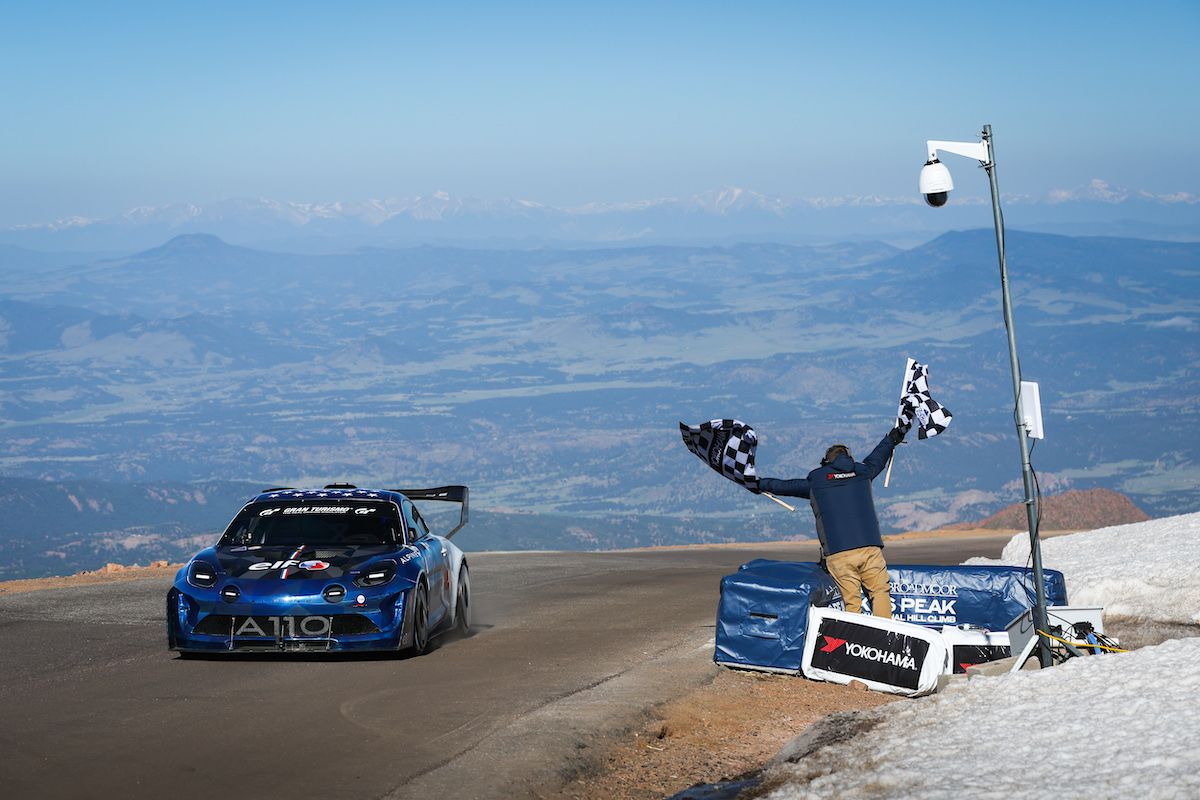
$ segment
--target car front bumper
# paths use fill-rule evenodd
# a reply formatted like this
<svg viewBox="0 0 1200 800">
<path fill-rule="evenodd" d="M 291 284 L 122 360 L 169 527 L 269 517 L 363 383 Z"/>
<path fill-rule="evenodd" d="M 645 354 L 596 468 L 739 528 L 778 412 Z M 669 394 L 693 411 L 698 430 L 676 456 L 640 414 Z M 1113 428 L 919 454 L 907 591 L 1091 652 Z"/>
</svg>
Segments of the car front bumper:
<svg viewBox="0 0 1200 800">
<path fill-rule="evenodd" d="M 188 584 L 183 587 L 177 585 L 168 592 L 166 607 L 168 645 L 171 650 L 216 653 L 243 652 L 333 652 L 395 650 L 408 646 L 412 628 L 406 617 L 407 592 L 394 586 L 379 588 L 391 591 L 357 590 L 338 603 L 327 603 L 321 596 L 243 597 L 233 603 L 220 598 L 216 589 L 199 589 Z"/>
</svg>

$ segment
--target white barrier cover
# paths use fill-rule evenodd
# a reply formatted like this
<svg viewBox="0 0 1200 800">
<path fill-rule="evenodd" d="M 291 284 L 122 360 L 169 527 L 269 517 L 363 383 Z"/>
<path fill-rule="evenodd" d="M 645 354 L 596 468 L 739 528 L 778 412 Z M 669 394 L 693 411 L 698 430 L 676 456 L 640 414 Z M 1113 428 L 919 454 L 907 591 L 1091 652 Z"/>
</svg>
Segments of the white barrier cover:
<svg viewBox="0 0 1200 800">
<path fill-rule="evenodd" d="M 948 651 L 948 657 L 944 670 L 945 674 L 963 674 L 967 667 L 1005 658 L 1011 654 L 1009 636 L 1007 632 L 959 628 L 955 626 L 945 626 L 941 629 Z"/>
<path fill-rule="evenodd" d="M 873 690 L 909 696 L 928 694 L 936 689 L 937 681 L 947 662 L 947 649 L 942 633 L 909 623 L 824 608 L 812 607 L 809 611 L 809 620 L 801 668 L 807 678 L 845 684 L 857 679 Z"/>
</svg>

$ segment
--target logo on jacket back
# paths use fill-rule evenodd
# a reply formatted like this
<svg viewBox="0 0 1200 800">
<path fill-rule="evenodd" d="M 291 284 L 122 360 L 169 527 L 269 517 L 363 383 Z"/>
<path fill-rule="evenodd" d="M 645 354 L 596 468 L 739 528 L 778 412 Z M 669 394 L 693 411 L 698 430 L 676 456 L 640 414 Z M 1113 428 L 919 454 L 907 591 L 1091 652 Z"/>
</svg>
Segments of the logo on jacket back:
<svg viewBox="0 0 1200 800">
<path fill-rule="evenodd" d="M 848 472 L 833 472 L 827 473 L 826 478 L 828 480 L 842 480 L 856 477 L 857 473 L 853 471 Z"/>
</svg>

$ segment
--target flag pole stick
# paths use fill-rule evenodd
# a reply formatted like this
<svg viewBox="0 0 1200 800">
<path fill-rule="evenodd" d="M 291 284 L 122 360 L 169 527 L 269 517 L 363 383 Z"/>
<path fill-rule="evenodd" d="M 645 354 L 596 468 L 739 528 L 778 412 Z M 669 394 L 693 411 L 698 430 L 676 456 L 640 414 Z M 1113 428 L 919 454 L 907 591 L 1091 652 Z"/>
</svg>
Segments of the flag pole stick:
<svg viewBox="0 0 1200 800">
<path fill-rule="evenodd" d="M 900 392 L 901 402 L 900 404 L 902 408 L 910 371 L 916 359 L 907 358 L 902 381 L 901 394 Z M 888 489 L 890 482 L 890 477 L 895 455 L 894 449 L 889 459 L 887 469 L 885 476 L 884 487 Z M 896 415 L 899 416 L 899 410 Z"/>
<path fill-rule="evenodd" d="M 795 507 L 781 500 L 772 494 L 765 492 L 761 492 L 762 495 L 782 506 L 792 513 L 796 511 Z"/>
</svg>

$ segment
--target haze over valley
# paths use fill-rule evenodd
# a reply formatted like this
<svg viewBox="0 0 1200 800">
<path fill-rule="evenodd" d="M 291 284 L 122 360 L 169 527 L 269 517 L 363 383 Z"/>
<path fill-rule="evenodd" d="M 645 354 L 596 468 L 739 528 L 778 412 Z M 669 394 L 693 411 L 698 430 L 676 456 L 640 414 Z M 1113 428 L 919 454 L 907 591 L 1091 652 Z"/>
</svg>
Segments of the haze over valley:
<svg viewBox="0 0 1200 800">
<path fill-rule="evenodd" d="M 759 474 L 788 477 L 808 472 L 831 441 L 846 441 L 861 458 L 891 426 L 905 357 L 931 364 L 934 396 L 956 413 L 947 435 L 900 448 L 890 488 L 875 487 L 884 527 L 894 532 L 980 519 L 1020 498 L 1008 362 L 1001 320 L 993 234 L 987 229 L 950 232 L 909 249 L 869 240 L 817 245 L 769 243 L 514 248 L 366 247 L 296 254 L 233 245 L 209 234 L 185 234 L 129 256 L 95 258 L 10 247 L 0 251 L 6 290 L 0 302 L 0 509 L 0 578 L 68 571 L 119 561 L 183 557 L 221 528 L 250 493 L 269 485 L 307 486 L 342 480 L 388 488 L 467 482 L 478 517 L 461 536 L 467 548 L 592 548 L 813 535 L 811 515 L 787 513 L 704 470 L 679 442 L 677 424 L 735 415 L 760 432 Z M 1102 486 L 1124 492 L 1152 516 L 1192 510 L 1200 503 L 1197 424 L 1200 244 L 1106 237 L 1074 237 L 1009 230 L 1009 257 L 1024 375 L 1041 382 L 1047 437 L 1033 453 L 1043 492 Z"/>
</svg>

